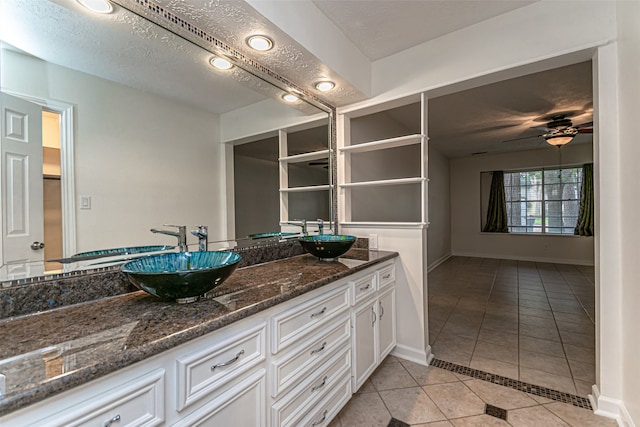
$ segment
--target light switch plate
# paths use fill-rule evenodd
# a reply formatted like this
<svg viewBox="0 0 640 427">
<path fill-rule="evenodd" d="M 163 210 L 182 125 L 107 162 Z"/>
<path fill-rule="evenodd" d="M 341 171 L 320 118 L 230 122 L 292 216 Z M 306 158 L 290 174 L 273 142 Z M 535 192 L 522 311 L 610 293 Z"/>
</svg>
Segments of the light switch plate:
<svg viewBox="0 0 640 427">
<path fill-rule="evenodd" d="M 369 242 L 369 249 L 372 250 L 377 250 L 378 248 L 378 235 L 376 234 L 369 234 L 369 238 L 368 236 Z"/>
<path fill-rule="evenodd" d="M 91 196 L 80 196 L 80 209 L 91 209 Z"/>
</svg>

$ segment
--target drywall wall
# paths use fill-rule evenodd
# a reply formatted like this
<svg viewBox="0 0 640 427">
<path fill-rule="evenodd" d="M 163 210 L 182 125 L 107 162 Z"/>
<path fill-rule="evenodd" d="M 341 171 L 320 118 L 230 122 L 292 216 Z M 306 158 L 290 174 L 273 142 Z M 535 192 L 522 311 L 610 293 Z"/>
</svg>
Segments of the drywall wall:
<svg viewBox="0 0 640 427">
<path fill-rule="evenodd" d="M 481 219 L 484 214 L 481 210 L 480 195 L 480 184 L 481 172 L 497 170 L 514 170 L 528 168 L 547 167 L 559 165 L 558 149 L 549 146 L 542 149 L 522 152 L 467 157 L 451 160 L 451 227 L 452 253 L 456 255 L 511 259 L 533 260 L 593 265 L 594 261 L 594 243 L 592 237 L 490 233 L 481 233 Z M 591 144 L 563 146 L 562 160 L 564 164 L 581 164 L 593 161 Z"/>
<path fill-rule="evenodd" d="M 175 237 L 151 234 L 148 229 L 166 224 L 208 225 L 211 238 L 220 238 L 223 231 L 224 196 L 223 192 L 224 160 L 222 148 L 219 142 L 219 120 L 216 116 L 176 102 L 10 51 L 2 51 L 2 88 L 20 94 L 63 102 L 74 106 L 75 120 L 75 163 L 76 195 L 91 196 L 91 209 L 80 209 L 76 200 L 77 251 L 145 244 L 176 244 Z M 194 243 L 196 238 L 189 236 L 190 243 Z"/>
<path fill-rule="evenodd" d="M 429 226 L 427 232 L 427 265 L 429 270 L 433 268 L 443 261 L 451 255 L 451 241 L 450 220 L 451 216 L 450 205 L 450 174 L 449 159 L 447 158 L 434 148 L 429 145 L 428 158 L 428 216 Z"/>
<path fill-rule="evenodd" d="M 235 236 L 239 238 L 258 233 L 279 231 L 279 167 L 277 159 L 269 160 L 237 155 L 234 157 L 235 209 Z"/>
<path fill-rule="evenodd" d="M 638 187 L 640 180 L 640 169 L 637 164 L 640 157 L 640 146 L 638 142 L 638 116 L 640 112 L 640 87 L 637 82 L 640 71 L 640 3 L 631 1 L 617 2 L 618 30 L 618 50 L 619 107 L 620 165 L 621 193 L 624 201 L 620 225 L 622 232 L 621 250 L 622 294 L 620 312 L 622 316 L 622 364 L 621 369 L 623 381 L 622 397 L 628 414 L 626 421 L 635 420 L 636 425 L 640 425 L 640 384 L 637 380 L 640 376 L 640 342 L 636 325 L 640 324 L 640 312 L 637 306 L 640 299 L 640 268 L 638 244 L 640 240 L 640 230 L 638 226 L 638 213 L 640 209 L 640 191 Z"/>
</svg>

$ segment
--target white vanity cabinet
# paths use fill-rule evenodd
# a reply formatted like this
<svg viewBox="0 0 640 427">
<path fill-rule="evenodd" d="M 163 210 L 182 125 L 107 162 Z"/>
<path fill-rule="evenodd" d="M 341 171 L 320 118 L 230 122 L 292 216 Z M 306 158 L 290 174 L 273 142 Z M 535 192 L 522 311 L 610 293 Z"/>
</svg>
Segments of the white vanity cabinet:
<svg viewBox="0 0 640 427">
<path fill-rule="evenodd" d="M 13 427 L 32 426 L 94 426 L 98 427 L 145 426 L 326 426 L 348 402 L 354 392 L 395 346 L 395 302 L 394 261 L 388 261 L 341 279 L 252 315 L 205 335 L 98 379 L 1 417 L 0 424 Z"/>
<path fill-rule="evenodd" d="M 353 360 L 352 371 L 353 391 L 356 392 L 396 345 L 395 302 L 395 264 L 387 264 L 370 276 L 352 283 L 353 302 L 352 319 L 353 332 L 352 339 Z M 358 294 L 366 291 L 366 297 L 358 299 Z M 365 290 L 366 284 L 370 283 L 371 287 Z"/>
</svg>

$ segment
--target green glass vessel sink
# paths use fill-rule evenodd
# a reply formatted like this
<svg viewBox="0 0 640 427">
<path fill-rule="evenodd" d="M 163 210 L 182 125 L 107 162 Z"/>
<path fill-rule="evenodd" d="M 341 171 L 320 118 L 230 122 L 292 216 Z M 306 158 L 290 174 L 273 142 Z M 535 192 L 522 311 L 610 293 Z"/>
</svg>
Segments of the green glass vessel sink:
<svg viewBox="0 0 640 427">
<path fill-rule="evenodd" d="M 351 235 L 342 235 L 324 234 L 322 235 L 305 236 L 298 239 L 303 248 L 309 253 L 323 260 L 332 260 L 342 255 L 348 251 L 355 242 L 357 238 Z"/>
<path fill-rule="evenodd" d="M 181 303 L 193 302 L 222 283 L 233 273 L 241 259 L 240 255 L 234 252 L 227 251 L 187 252 L 163 254 L 138 259 L 122 265 L 121 270 L 137 288 L 164 300 L 171 300 Z"/>
</svg>

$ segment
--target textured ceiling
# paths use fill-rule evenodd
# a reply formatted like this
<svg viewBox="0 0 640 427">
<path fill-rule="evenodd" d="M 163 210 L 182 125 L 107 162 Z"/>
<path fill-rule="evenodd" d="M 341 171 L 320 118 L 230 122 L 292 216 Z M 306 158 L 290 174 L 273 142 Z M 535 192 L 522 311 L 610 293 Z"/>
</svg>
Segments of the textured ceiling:
<svg viewBox="0 0 640 427">
<path fill-rule="evenodd" d="M 372 61 L 382 58 L 463 28 L 538 1 L 471 0 L 431 0 L 427 1 L 405 0 L 382 1 L 344 0 L 312 0 L 315 5 Z"/>
</svg>

